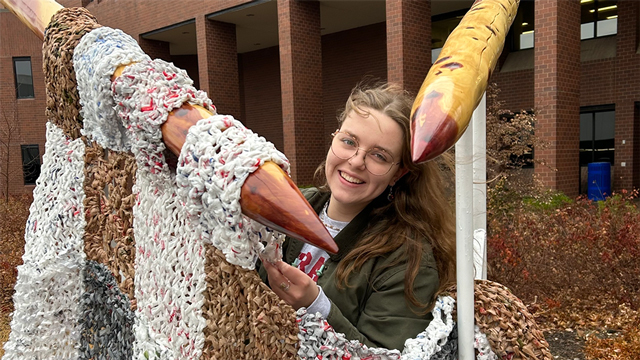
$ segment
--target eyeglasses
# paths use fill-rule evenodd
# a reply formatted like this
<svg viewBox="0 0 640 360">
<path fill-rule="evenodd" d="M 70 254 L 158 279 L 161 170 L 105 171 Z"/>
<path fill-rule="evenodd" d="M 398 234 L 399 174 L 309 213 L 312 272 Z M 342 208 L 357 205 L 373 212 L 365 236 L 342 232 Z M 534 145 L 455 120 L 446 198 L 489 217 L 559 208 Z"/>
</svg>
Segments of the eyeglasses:
<svg viewBox="0 0 640 360">
<path fill-rule="evenodd" d="M 365 151 L 364 162 L 365 167 L 371 174 L 380 176 L 388 173 L 394 165 L 400 164 L 399 162 L 395 163 L 392 155 L 383 149 L 378 148 L 374 148 L 366 150 L 359 147 L 359 144 L 356 138 L 349 134 L 336 130 L 332 135 L 333 138 L 331 146 L 332 153 L 337 157 L 344 160 L 350 159 L 357 155 L 359 150 Z"/>
</svg>

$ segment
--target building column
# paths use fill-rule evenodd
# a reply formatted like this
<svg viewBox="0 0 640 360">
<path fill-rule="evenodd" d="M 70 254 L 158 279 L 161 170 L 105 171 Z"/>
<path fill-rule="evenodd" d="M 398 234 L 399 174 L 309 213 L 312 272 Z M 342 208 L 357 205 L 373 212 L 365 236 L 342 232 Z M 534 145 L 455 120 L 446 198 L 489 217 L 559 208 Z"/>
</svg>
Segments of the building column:
<svg viewBox="0 0 640 360">
<path fill-rule="evenodd" d="M 278 12 L 282 106 L 284 145 L 284 151 L 291 164 L 291 176 L 296 183 L 302 185 L 311 184 L 315 169 L 327 157 L 324 145 L 322 99 L 322 61 L 319 1 L 277 0 Z"/>
<path fill-rule="evenodd" d="M 207 19 L 203 14 L 196 18 L 196 27 L 199 77 L 200 89 L 207 92 L 220 114 L 232 115 L 239 120 L 241 116 L 241 109 L 240 88 L 238 70 L 238 61 L 235 24 L 219 22 Z"/>
<path fill-rule="evenodd" d="M 425 78 L 432 63 L 431 54 L 431 0 L 412 1 L 400 0 L 386 0 L 387 48 L 387 71 L 388 81 L 399 84 L 412 93 L 416 95 Z"/>
<path fill-rule="evenodd" d="M 640 77 L 637 70 L 640 65 L 636 51 L 638 45 L 637 41 L 639 14 L 639 3 L 635 1 L 618 1 L 618 31 L 616 37 L 617 42 L 616 55 L 616 67 L 615 105 L 615 163 L 612 168 L 613 178 L 612 186 L 614 190 L 626 189 L 630 190 L 635 187 L 640 187 L 640 154 L 638 154 L 640 125 L 635 121 L 638 117 L 635 94 L 638 94 L 640 86 Z"/>
<path fill-rule="evenodd" d="M 544 161 L 546 165 L 536 165 L 535 173 L 546 187 L 562 191 L 569 196 L 577 195 L 579 188 L 579 153 L 580 105 L 579 101 L 580 91 L 580 2 L 576 0 L 540 0 L 535 2 L 535 42 L 534 99 L 538 122 L 536 126 L 536 135 L 550 144 L 547 149 L 535 149 L 535 159 Z"/>
</svg>

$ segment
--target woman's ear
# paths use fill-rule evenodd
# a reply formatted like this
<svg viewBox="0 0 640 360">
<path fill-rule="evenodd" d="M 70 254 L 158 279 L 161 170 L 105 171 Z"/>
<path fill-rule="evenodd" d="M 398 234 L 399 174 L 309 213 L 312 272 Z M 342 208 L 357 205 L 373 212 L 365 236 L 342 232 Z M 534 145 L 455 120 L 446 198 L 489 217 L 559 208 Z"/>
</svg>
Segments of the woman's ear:
<svg viewBox="0 0 640 360">
<path fill-rule="evenodd" d="M 389 184 L 390 186 L 394 186 L 397 181 L 409 172 L 409 170 L 408 169 L 403 167 L 403 168 L 398 169 L 397 171 L 392 178 Z"/>
</svg>

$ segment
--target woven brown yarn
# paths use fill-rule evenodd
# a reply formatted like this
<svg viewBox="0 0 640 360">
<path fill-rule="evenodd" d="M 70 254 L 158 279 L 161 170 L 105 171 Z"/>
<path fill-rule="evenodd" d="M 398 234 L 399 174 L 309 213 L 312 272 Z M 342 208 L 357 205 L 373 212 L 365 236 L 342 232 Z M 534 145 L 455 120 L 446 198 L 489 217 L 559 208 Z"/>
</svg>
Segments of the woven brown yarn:
<svg viewBox="0 0 640 360">
<path fill-rule="evenodd" d="M 513 295 L 508 288 L 498 283 L 486 280 L 476 280 L 474 294 L 475 312 L 475 322 L 479 327 L 481 332 L 486 335 L 493 351 L 500 358 L 508 358 L 511 353 L 514 359 L 552 360 L 549 350 L 549 346 L 542 332 L 537 325 L 534 319 L 520 299 Z M 456 298 L 456 289 L 453 287 L 444 293 Z M 453 316 L 456 320 L 456 312 L 454 308 Z"/>
<path fill-rule="evenodd" d="M 76 78 L 73 66 L 73 52 L 83 35 L 100 26 L 97 22 L 95 17 L 85 9 L 81 8 L 64 8 L 58 11 L 52 18 L 50 23 L 45 32 L 43 47 L 43 69 L 45 76 L 46 92 L 47 96 L 46 109 L 47 119 L 55 124 L 63 130 L 65 134 L 73 139 L 79 138 L 82 121 L 79 111 L 80 106 Z"/>
<path fill-rule="evenodd" d="M 133 227 L 133 208 L 135 201 L 135 195 L 131 192 L 137 167 L 133 154 L 106 150 L 95 143 L 89 143 L 85 142 L 86 147 L 85 156 L 85 198 L 84 202 L 86 223 L 84 236 L 85 250 L 88 259 L 106 265 L 114 276 L 121 292 L 126 293 L 131 301 L 132 310 L 135 310 L 134 286 L 135 245 Z"/>
<path fill-rule="evenodd" d="M 297 359 L 298 328 L 294 309 L 282 301 L 262 282 L 256 271 L 247 270 L 227 262 L 222 252 L 210 245 L 206 245 L 206 265 L 205 267 L 207 286 L 203 308 L 203 314 L 207 322 L 204 332 L 206 338 L 203 353 L 203 359 Z"/>
</svg>

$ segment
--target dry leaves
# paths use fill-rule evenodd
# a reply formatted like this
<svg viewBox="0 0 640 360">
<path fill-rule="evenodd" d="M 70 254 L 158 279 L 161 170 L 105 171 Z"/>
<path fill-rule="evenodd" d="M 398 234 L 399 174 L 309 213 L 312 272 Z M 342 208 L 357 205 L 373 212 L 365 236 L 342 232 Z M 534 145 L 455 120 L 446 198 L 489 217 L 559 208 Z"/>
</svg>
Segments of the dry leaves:
<svg viewBox="0 0 640 360">
<path fill-rule="evenodd" d="M 587 359 L 640 359 L 640 281 L 640 260 L 640 211 L 636 206 L 635 193 L 623 192 L 598 203 L 582 198 L 568 201 L 562 196 L 557 199 L 541 196 L 532 196 L 524 201 L 512 202 L 508 210 L 489 211 L 489 278 L 506 285 L 525 302 L 538 323 L 547 333 L 572 330 L 581 338 L 587 340 L 585 352 Z"/>
</svg>

